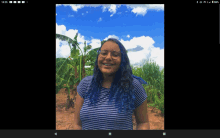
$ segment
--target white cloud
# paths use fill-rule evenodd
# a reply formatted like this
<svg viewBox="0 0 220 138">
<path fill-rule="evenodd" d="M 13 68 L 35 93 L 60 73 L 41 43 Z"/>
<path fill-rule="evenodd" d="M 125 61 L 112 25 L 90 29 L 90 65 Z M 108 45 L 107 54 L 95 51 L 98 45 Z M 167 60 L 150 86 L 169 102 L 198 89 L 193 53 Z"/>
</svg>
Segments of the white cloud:
<svg viewBox="0 0 220 138">
<path fill-rule="evenodd" d="M 88 11 L 85 12 L 88 13 Z"/>
<path fill-rule="evenodd" d="M 69 29 L 69 30 L 65 32 L 65 35 L 71 38 L 72 39 L 74 39 L 75 35 L 77 34 L 78 30 Z M 79 32 L 78 35 L 79 37 Z"/>
<path fill-rule="evenodd" d="M 128 56 L 130 60 L 130 64 L 137 64 L 142 62 L 142 60 L 147 59 L 148 55 L 149 57 L 149 58 L 153 60 L 160 66 L 164 66 L 164 49 L 162 49 L 154 47 L 154 44 L 155 42 L 151 37 L 147 36 L 142 36 L 140 37 L 135 37 L 128 41 L 125 41 L 121 39 L 120 42 L 124 45 L 126 49 L 132 49 L 137 47 L 137 45 L 143 47 L 143 50 L 135 52 L 128 52 Z"/>
<path fill-rule="evenodd" d="M 131 9 L 140 7 L 145 8 L 147 8 L 149 10 L 164 10 L 164 4 L 127 4 L 124 6 L 127 6 L 127 8 L 131 8 Z"/>
<path fill-rule="evenodd" d="M 103 21 L 102 20 L 101 16 L 98 21 L 97 22 Z"/>
<path fill-rule="evenodd" d="M 163 66 L 164 66 L 164 49 L 162 50 L 159 48 L 153 48 L 151 53 L 151 57 L 158 65 Z"/>
<path fill-rule="evenodd" d="M 70 6 L 71 7 L 73 11 L 77 12 L 79 8 L 80 9 L 81 9 L 85 7 L 98 7 L 103 5 L 101 4 L 56 4 L 56 7 L 63 5 L 64 6 Z"/>
<path fill-rule="evenodd" d="M 119 8 L 122 5 L 120 4 L 56 4 L 56 7 L 63 5 L 64 6 L 69 6 L 71 7 L 73 11 L 77 12 L 78 10 L 83 8 L 86 7 L 91 7 L 95 8 L 101 6 L 103 10 L 102 12 L 104 12 L 108 9 L 109 12 L 113 14 L 110 15 L 111 18 L 116 12 L 118 7 Z M 158 11 L 162 10 L 163 12 L 164 8 L 164 4 L 122 4 L 126 6 L 127 6 L 128 9 L 132 9 L 131 12 L 135 13 L 137 17 L 137 15 L 142 15 L 144 16 L 147 12 L 147 10 L 154 10 Z M 120 13 L 121 12 L 117 13 L 120 14 Z M 127 12 L 129 11 L 124 11 Z M 88 13 L 87 11 L 86 13 Z"/>
<path fill-rule="evenodd" d="M 110 35 L 103 40 L 107 40 L 109 38 L 114 38 L 118 39 L 125 47 L 127 49 L 132 49 L 137 47 L 138 46 L 144 47 L 143 48 L 143 50 L 135 52 L 128 52 L 128 56 L 132 65 L 137 64 L 139 64 L 143 61 L 141 60 L 146 60 L 148 57 L 157 64 L 162 67 L 164 67 L 164 49 L 162 49 L 154 47 L 154 45 L 155 41 L 149 36 L 134 37 L 131 39 L 127 41 L 122 40 L 124 39 L 119 40 L 120 39 L 116 36 L 114 35 Z M 101 41 L 96 39 L 96 42 L 99 42 L 98 44 L 100 44 L 100 42 Z M 130 35 L 127 35 L 127 37 L 130 37 Z M 100 47 L 100 45 L 97 45 L 97 47 Z M 91 45 L 93 46 L 92 43 Z"/>
<path fill-rule="evenodd" d="M 114 38 L 118 40 L 120 39 L 116 36 L 114 35 L 110 35 L 103 40 L 107 40 L 109 38 Z"/>
<path fill-rule="evenodd" d="M 146 13 L 147 9 L 142 7 L 136 7 L 138 8 L 134 8 L 132 11 L 133 13 L 137 13 L 136 16 L 139 14 L 142 14 L 144 16 Z"/>
<path fill-rule="evenodd" d="M 64 35 L 66 31 L 66 27 L 63 25 L 57 25 L 57 22 L 56 25 L 56 34 L 60 34 Z"/>
<path fill-rule="evenodd" d="M 70 55 L 70 49 L 67 43 L 65 43 L 62 41 L 58 39 L 56 39 L 56 58 L 61 58 L 59 57 L 66 58 Z M 61 47 L 59 46 L 62 45 Z"/>
<path fill-rule="evenodd" d="M 112 15 L 116 13 L 116 7 L 117 9 L 116 5 L 111 5 L 109 9 L 110 12 L 113 13 Z"/>
<path fill-rule="evenodd" d="M 84 6 L 80 4 L 65 4 L 63 5 L 69 6 L 73 9 L 72 10 L 77 12 L 79 8 L 80 9 L 84 7 Z"/>
<path fill-rule="evenodd" d="M 116 12 L 117 8 L 118 8 L 122 5 L 118 4 L 108 4 L 104 5 L 101 6 L 103 6 L 102 9 L 103 7 L 103 12 L 107 11 L 106 10 L 107 8 L 109 12 L 113 14 L 110 15 L 111 18 Z"/>
<path fill-rule="evenodd" d="M 57 15 L 57 14 L 56 13 L 56 15 Z"/>
<path fill-rule="evenodd" d="M 155 41 L 149 36 L 147 36 L 133 37 L 132 39 L 125 41 L 123 39 L 119 40 L 119 39 L 117 36 L 113 35 L 108 35 L 104 40 L 106 40 L 109 38 L 114 38 L 118 39 L 125 47 L 127 49 L 132 49 L 138 47 L 136 46 L 140 46 L 144 49 L 143 50 L 135 52 L 128 52 L 128 56 L 132 65 L 137 64 L 139 64 L 144 60 L 148 58 L 152 59 L 158 65 L 161 67 L 164 67 L 164 49 L 162 49 L 154 47 L 154 45 Z M 70 54 L 70 49 L 67 42 L 59 41 L 61 40 L 56 39 L 56 57 L 62 57 L 67 58 Z M 84 41 L 86 41 L 86 45 L 92 45 L 92 49 L 97 48 L 101 46 L 101 42 L 102 40 L 98 39 L 92 37 L 91 40 L 85 40 L 84 36 L 79 33 L 78 34 L 77 40 L 79 44 L 79 48 L 80 47 L 82 51 L 84 46 Z M 65 26 L 63 25 L 57 25 L 56 23 L 56 33 L 65 35 L 73 39 L 76 34 L 78 31 L 79 30 L 70 29 L 67 31 Z M 130 35 L 127 35 L 128 38 L 130 38 Z M 61 43 L 61 47 L 59 46 Z"/>
<path fill-rule="evenodd" d="M 146 4 L 146 5 L 148 9 L 153 9 L 159 11 L 160 10 L 164 10 L 164 4 Z"/>
<path fill-rule="evenodd" d="M 116 12 L 117 8 L 121 7 L 120 6 L 120 4 L 62 4 L 64 6 L 69 6 L 71 7 L 73 11 L 77 12 L 78 10 L 83 8 L 84 7 L 91 7 L 95 8 L 101 6 L 102 6 L 103 10 L 103 12 L 107 11 L 105 10 L 108 9 L 108 11 L 112 13 L 110 16 L 112 17 Z M 58 4 L 55 6 L 61 6 L 61 4 Z"/>
<path fill-rule="evenodd" d="M 92 46 L 92 49 L 97 48 L 101 46 L 101 40 L 99 39 L 93 39 L 92 38 L 91 43 L 88 44 Z"/>
<path fill-rule="evenodd" d="M 157 11 L 164 10 L 164 4 L 126 4 L 127 8 L 132 9 L 132 12 L 136 14 L 136 16 L 138 15 L 142 15 L 144 16 L 147 12 L 147 10 L 155 10 Z"/>
</svg>

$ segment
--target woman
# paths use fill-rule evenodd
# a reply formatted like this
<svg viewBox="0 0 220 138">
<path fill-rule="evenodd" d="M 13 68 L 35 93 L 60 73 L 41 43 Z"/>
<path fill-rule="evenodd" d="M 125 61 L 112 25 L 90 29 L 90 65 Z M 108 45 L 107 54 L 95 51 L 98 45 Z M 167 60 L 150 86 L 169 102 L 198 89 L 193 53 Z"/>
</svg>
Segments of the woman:
<svg viewBox="0 0 220 138">
<path fill-rule="evenodd" d="M 74 130 L 133 130 L 132 114 L 134 113 L 136 118 L 137 126 L 137 130 L 150 130 L 149 123 L 147 112 L 147 96 L 142 84 L 147 84 L 144 80 L 140 78 L 133 75 L 128 56 L 124 47 L 117 39 L 111 38 L 104 42 L 98 51 L 97 59 L 96 59 L 93 76 L 88 76 L 82 79 L 77 88 L 77 96 L 75 106 L 74 126 Z"/>
</svg>

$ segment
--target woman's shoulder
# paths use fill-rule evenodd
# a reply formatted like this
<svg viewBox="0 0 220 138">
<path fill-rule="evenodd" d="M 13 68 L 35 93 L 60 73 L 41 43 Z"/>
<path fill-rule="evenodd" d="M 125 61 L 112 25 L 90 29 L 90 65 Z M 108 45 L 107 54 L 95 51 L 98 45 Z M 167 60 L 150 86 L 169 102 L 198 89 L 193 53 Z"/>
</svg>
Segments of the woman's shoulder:
<svg viewBox="0 0 220 138">
<path fill-rule="evenodd" d="M 94 75 L 89 75 L 91 76 L 87 76 L 82 79 L 83 80 L 87 80 L 85 81 L 92 80 L 93 76 Z"/>
<path fill-rule="evenodd" d="M 138 84 L 141 83 L 137 80 L 139 79 L 133 78 L 133 82 L 134 84 Z"/>
<path fill-rule="evenodd" d="M 143 89 L 143 85 L 141 83 L 137 78 L 133 78 L 133 85 L 136 90 L 138 90 Z"/>
<path fill-rule="evenodd" d="M 88 83 L 92 81 L 93 75 L 89 75 L 91 76 L 87 76 L 82 79 L 81 82 L 86 83 Z"/>
<path fill-rule="evenodd" d="M 86 91 L 86 89 L 87 89 L 89 85 L 92 80 L 93 76 L 87 76 L 82 79 L 77 87 L 77 91 L 80 93 Z"/>
<path fill-rule="evenodd" d="M 134 76 L 133 79 L 133 83 L 138 84 L 136 85 L 140 85 L 144 84 L 148 85 L 147 82 L 140 77 L 136 76 Z"/>
</svg>

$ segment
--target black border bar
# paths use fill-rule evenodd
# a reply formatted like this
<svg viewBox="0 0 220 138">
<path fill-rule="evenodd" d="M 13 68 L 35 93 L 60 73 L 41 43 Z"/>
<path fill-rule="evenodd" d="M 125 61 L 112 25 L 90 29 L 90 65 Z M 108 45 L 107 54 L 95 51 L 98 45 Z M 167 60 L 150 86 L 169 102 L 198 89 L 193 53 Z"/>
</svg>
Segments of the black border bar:
<svg viewBox="0 0 220 138">
<path fill-rule="evenodd" d="M 121 136 L 126 137 L 126 136 L 133 137 L 141 136 L 152 137 L 156 138 L 163 137 L 185 138 L 190 137 L 196 137 L 201 138 L 199 137 L 210 138 L 220 138 L 220 130 L 132 130 L 105 130 L 0 130 L 0 137 L 23 137 L 21 138 L 28 137 L 49 137 L 61 137 L 63 138 L 68 137 L 81 136 L 79 137 L 88 136 L 96 136 L 113 137 L 117 137 Z M 163 135 L 165 131 L 166 135 Z"/>
</svg>

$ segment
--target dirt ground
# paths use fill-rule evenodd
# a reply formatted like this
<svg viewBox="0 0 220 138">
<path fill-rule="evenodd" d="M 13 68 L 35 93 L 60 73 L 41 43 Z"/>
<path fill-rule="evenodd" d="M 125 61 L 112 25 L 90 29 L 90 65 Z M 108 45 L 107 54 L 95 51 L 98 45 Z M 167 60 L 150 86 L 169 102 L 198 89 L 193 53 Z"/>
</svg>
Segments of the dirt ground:
<svg viewBox="0 0 220 138">
<path fill-rule="evenodd" d="M 72 125 L 74 117 L 74 108 L 72 108 L 70 107 L 67 111 L 66 108 L 66 103 L 67 95 L 67 91 L 64 90 L 66 89 L 61 89 L 56 96 L 56 130 L 73 130 L 73 125 Z M 160 110 L 156 109 L 153 109 L 153 107 L 148 107 L 148 113 L 150 124 L 150 130 L 164 130 L 164 117 L 160 115 Z M 133 119 L 133 130 L 136 130 L 136 122 L 134 114 L 132 117 Z M 73 98 L 73 94 L 72 95 L 71 93 L 70 98 Z"/>
</svg>

